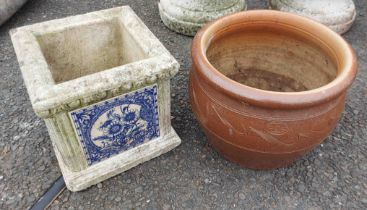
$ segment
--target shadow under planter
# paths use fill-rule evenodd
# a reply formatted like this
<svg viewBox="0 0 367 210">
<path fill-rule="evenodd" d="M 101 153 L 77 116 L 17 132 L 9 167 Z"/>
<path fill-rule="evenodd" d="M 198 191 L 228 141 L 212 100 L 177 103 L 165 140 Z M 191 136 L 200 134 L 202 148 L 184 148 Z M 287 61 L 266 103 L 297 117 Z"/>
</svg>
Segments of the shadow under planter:
<svg viewBox="0 0 367 210">
<path fill-rule="evenodd" d="M 44 118 L 68 189 L 75 191 L 79 191 L 171 150 L 182 142 L 171 126 L 170 117 L 170 78 L 176 74 L 179 68 L 179 64 L 128 6 L 120 7 L 46 22 L 11 30 L 12 40 L 32 105 L 37 115 Z"/>
</svg>

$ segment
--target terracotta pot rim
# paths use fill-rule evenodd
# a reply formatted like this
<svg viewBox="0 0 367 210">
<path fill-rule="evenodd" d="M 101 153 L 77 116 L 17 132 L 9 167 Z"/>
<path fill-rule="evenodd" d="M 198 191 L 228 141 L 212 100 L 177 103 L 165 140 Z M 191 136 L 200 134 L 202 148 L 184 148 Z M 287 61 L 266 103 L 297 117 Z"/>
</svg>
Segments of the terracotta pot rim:
<svg viewBox="0 0 367 210">
<path fill-rule="evenodd" d="M 199 77 L 219 91 L 236 99 L 245 101 L 247 103 L 263 107 L 278 108 L 302 108 L 326 102 L 337 97 L 349 88 L 356 76 L 357 68 L 355 52 L 351 47 L 341 36 L 325 26 L 312 20 L 300 16 L 285 12 L 266 10 L 253 10 L 251 11 L 246 11 L 226 16 L 207 24 L 198 32 L 193 41 L 191 52 L 192 54 L 192 63 L 198 68 L 192 68 L 197 72 Z M 331 51 L 337 62 L 337 67 L 338 75 L 333 81 L 321 87 L 307 91 L 297 92 L 279 92 L 263 90 L 247 86 L 232 80 L 216 69 L 209 61 L 206 56 L 206 51 L 212 40 L 215 36 L 216 32 L 224 30 L 234 25 L 240 24 L 244 26 L 247 24 L 255 24 L 260 22 L 264 22 L 281 27 L 286 27 L 308 35 L 312 39 L 320 41 L 326 47 Z"/>
</svg>

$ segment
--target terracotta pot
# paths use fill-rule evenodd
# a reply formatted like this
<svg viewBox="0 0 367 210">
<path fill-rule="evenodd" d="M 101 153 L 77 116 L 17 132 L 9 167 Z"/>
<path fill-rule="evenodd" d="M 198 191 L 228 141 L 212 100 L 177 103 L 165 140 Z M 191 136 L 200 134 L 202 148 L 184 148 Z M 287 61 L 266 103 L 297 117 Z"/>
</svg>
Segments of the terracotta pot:
<svg viewBox="0 0 367 210">
<path fill-rule="evenodd" d="M 346 92 L 356 76 L 356 59 L 353 49 L 339 35 L 323 25 L 308 19 L 288 13 L 265 10 L 243 12 L 221 18 L 205 26 L 195 37 L 192 47 L 192 69 L 190 75 L 189 91 L 192 108 L 198 120 L 205 132 L 211 145 L 225 157 L 246 167 L 257 169 L 269 169 L 287 166 L 318 145 L 332 132 L 338 121 L 344 108 Z"/>
</svg>

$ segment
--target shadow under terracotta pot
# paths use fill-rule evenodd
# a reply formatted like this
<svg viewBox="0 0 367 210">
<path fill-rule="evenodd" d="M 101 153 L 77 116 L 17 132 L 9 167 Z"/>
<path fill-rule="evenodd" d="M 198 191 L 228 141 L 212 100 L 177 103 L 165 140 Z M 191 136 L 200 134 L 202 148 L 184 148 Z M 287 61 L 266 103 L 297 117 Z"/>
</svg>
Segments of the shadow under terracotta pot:
<svg viewBox="0 0 367 210">
<path fill-rule="evenodd" d="M 257 169 L 269 169 L 287 166 L 318 145 L 333 131 L 344 109 L 346 92 L 356 76 L 356 58 L 354 52 L 345 40 L 327 27 L 308 19 L 284 12 L 260 10 L 243 12 L 221 18 L 205 26 L 195 37 L 192 47 L 192 69 L 190 73 L 189 93 L 193 111 L 206 134 L 211 145 L 228 159 L 245 167 Z"/>
</svg>

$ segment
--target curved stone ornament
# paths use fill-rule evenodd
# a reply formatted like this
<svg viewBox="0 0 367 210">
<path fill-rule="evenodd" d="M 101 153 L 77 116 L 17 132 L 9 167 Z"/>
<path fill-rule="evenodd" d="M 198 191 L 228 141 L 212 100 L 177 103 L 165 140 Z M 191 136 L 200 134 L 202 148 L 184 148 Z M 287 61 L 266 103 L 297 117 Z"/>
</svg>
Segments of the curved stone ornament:
<svg viewBox="0 0 367 210">
<path fill-rule="evenodd" d="M 225 15 L 237 12 L 247 8 L 245 0 L 160 0 L 159 5 L 159 9 L 161 18 L 163 22 L 166 26 L 172 30 L 185 35 L 194 36 L 199 29 L 206 23 L 213 20 Z"/>
<path fill-rule="evenodd" d="M 24 5 L 27 0 L 0 0 L 0 25 L 2 24 L 14 14 L 20 7 Z"/>
<path fill-rule="evenodd" d="M 356 11 L 355 6 L 353 0 L 324 0 L 320 1 L 314 0 L 269 0 L 269 4 L 270 8 L 277 10 L 294 13 L 302 16 L 307 17 L 326 25 L 337 33 L 342 34 L 348 31 L 352 25 L 356 17 Z"/>
</svg>

